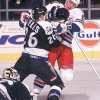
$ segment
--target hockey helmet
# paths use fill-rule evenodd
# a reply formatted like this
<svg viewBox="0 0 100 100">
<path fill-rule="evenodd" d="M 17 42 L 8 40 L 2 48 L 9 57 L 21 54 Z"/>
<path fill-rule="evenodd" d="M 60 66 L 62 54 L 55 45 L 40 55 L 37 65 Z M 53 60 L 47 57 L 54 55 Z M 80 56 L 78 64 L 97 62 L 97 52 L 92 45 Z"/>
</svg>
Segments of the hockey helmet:
<svg viewBox="0 0 100 100">
<path fill-rule="evenodd" d="M 11 67 L 12 68 L 7 68 L 3 70 L 3 71 L 2 77 L 4 78 L 8 78 L 13 79 L 20 81 L 20 76 L 17 71 L 17 70 Z"/>
<path fill-rule="evenodd" d="M 40 15 L 42 15 L 43 14 L 44 16 L 47 11 L 46 7 L 44 6 L 36 6 L 32 8 L 32 13 L 33 19 L 37 20 L 38 18 L 39 20 Z"/>
<path fill-rule="evenodd" d="M 78 6 L 80 4 L 80 0 L 70 0 L 73 2 Z"/>
</svg>

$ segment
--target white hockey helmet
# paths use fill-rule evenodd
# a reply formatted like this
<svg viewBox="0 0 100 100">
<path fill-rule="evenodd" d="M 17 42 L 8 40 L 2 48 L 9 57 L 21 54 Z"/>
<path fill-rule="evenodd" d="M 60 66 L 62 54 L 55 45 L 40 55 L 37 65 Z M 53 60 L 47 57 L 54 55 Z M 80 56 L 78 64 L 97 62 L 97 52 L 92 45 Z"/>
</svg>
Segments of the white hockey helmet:
<svg viewBox="0 0 100 100">
<path fill-rule="evenodd" d="M 80 0 L 70 0 L 73 2 L 78 6 L 80 4 Z"/>
<path fill-rule="evenodd" d="M 17 71 L 16 69 L 12 68 L 7 68 L 3 70 L 2 78 L 7 78 L 14 79 L 20 81 L 20 76 Z"/>
</svg>

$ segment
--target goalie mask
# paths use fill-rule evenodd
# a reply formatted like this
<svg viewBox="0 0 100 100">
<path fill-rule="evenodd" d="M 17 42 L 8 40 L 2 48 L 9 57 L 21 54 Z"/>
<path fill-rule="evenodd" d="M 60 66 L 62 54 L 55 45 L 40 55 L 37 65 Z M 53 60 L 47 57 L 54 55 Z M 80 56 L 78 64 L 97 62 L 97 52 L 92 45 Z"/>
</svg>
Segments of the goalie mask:
<svg viewBox="0 0 100 100">
<path fill-rule="evenodd" d="M 41 15 L 46 15 L 44 14 L 48 11 L 47 10 L 45 6 L 38 6 L 40 7 L 36 6 L 34 7 L 33 7 L 32 11 L 32 15 L 33 19 L 38 20 Z"/>
<path fill-rule="evenodd" d="M 8 68 L 4 69 L 2 77 L 4 78 L 8 78 L 13 79 L 20 81 L 20 76 L 17 71 L 18 70 L 16 70 L 13 68 Z"/>
</svg>

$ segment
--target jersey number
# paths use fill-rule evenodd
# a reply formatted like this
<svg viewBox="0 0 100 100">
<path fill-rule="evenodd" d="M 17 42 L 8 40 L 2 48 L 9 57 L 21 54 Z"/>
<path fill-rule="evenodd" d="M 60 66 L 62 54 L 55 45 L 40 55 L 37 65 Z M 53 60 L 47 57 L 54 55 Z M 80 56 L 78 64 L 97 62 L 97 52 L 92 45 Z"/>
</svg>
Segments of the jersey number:
<svg viewBox="0 0 100 100">
<path fill-rule="evenodd" d="M 55 41 L 54 40 L 58 39 L 56 37 L 56 35 L 52 34 L 52 36 L 48 37 L 49 44 L 51 44 Z"/>
<path fill-rule="evenodd" d="M 37 34 L 34 32 L 33 32 L 29 34 L 28 46 L 31 47 L 36 47 L 36 46 L 38 42 L 37 38 L 33 35 Z M 25 32 L 27 36 L 28 31 L 28 28 L 24 29 L 27 30 Z"/>
</svg>

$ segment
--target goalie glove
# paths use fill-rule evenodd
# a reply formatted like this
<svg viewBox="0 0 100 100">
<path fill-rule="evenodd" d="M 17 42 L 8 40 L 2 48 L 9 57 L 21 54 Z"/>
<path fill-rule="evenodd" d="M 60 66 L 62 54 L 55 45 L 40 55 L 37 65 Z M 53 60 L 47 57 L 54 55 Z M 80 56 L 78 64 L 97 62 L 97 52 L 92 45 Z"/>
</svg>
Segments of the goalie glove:
<svg viewBox="0 0 100 100">
<path fill-rule="evenodd" d="M 53 20 L 65 20 L 66 21 L 69 16 L 69 11 L 64 8 L 58 8 L 54 6 L 53 8 L 52 6 L 51 12 L 51 16 Z"/>
</svg>

